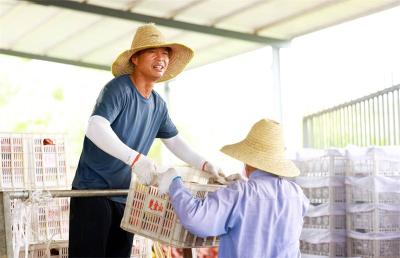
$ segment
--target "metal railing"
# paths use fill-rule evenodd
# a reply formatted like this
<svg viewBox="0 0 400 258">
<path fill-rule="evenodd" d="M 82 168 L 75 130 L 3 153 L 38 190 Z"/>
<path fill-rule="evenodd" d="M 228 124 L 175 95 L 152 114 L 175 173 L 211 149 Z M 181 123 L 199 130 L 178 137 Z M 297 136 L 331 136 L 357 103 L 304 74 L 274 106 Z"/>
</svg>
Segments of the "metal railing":
<svg viewBox="0 0 400 258">
<path fill-rule="evenodd" d="M 315 148 L 344 147 L 350 144 L 361 146 L 380 145 L 400 145 L 400 84 L 364 97 L 307 116 L 303 118 L 303 146 Z"/>
</svg>

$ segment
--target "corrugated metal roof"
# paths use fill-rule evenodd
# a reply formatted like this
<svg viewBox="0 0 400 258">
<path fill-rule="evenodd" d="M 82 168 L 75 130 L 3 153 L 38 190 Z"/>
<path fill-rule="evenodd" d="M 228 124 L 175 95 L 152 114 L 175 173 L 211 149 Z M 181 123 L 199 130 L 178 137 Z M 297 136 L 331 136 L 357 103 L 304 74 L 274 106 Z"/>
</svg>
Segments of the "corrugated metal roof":
<svg viewBox="0 0 400 258">
<path fill-rule="evenodd" d="M 120 52 L 129 48 L 136 28 L 147 22 L 156 22 L 170 41 L 176 41 L 186 44 L 195 50 L 196 56 L 189 67 L 196 67 L 268 45 L 281 46 L 286 44 L 296 37 L 349 20 L 399 5 L 400 0 L 246 0 L 85 0 L 28 0 L 24 1 L 12 0 L 0 0 L 0 53 L 22 56 L 104 69 L 108 69 L 113 61 Z"/>
</svg>

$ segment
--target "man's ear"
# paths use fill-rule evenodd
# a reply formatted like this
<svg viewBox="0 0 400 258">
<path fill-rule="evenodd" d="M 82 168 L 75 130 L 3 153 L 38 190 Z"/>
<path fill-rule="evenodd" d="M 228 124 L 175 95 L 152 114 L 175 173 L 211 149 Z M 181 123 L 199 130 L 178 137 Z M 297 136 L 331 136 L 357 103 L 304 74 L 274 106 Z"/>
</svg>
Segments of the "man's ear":
<svg viewBox="0 0 400 258">
<path fill-rule="evenodd" d="M 130 61 L 130 62 L 136 66 L 137 64 L 137 54 L 136 56 L 135 54 L 131 56 Z"/>
</svg>

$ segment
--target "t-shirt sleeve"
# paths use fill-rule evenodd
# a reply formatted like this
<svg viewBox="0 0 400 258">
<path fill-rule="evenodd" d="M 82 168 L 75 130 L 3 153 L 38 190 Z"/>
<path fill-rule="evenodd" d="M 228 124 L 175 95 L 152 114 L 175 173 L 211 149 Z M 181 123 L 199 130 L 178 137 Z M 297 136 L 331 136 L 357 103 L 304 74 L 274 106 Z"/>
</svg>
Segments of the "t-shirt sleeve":
<svg viewBox="0 0 400 258">
<path fill-rule="evenodd" d="M 111 124 L 116 118 L 121 111 L 124 104 L 124 94 L 122 94 L 122 87 L 118 87 L 118 84 L 114 84 L 110 82 L 103 88 L 98 97 L 93 111 L 91 116 L 98 115 L 103 117 L 107 119 Z"/>
<path fill-rule="evenodd" d="M 168 112 L 166 109 L 165 117 L 163 122 L 161 125 L 156 137 L 159 138 L 167 139 L 176 136 L 178 133 L 178 131 L 174 124 L 169 116 Z"/>
</svg>

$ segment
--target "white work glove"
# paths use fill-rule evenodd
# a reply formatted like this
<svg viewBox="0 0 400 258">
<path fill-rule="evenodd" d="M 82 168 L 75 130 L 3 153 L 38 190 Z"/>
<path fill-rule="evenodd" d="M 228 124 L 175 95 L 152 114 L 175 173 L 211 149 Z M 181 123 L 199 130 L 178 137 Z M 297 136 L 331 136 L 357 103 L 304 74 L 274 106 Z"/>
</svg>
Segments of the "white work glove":
<svg viewBox="0 0 400 258">
<path fill-rule="evenodd" d="M 212 162 L 205 161 L 202 166 L 202 171 L 208 172 L 209 173 L 213 175 L 213 177 L 225 177 L 225 175 L 221 168 L 211 163 Z"/>
<path fill-rule="evenodd" d="M 146 155 L 139 154 L 136 161 L 133 162 L 132 167 L 132 172 L 133 172 L 137 175 L 139 183 L 147 185 L 151 184 L 152 181 L 154 177 L 156 177 L 158 173 L 157 174 L 158 169 L 156 163 L 155 163 L 150 159 L 145 156 Z"/>
<path fill-rule="evenodd" d="M 163 194 L 168 192 L 171 184 L 174 179 L 179 176 L 176 170 L 177 169 L 171 168 L 166 171 L 166 172 L 158 174 L 157 178 L 159 194 Z"/>
</svg>

